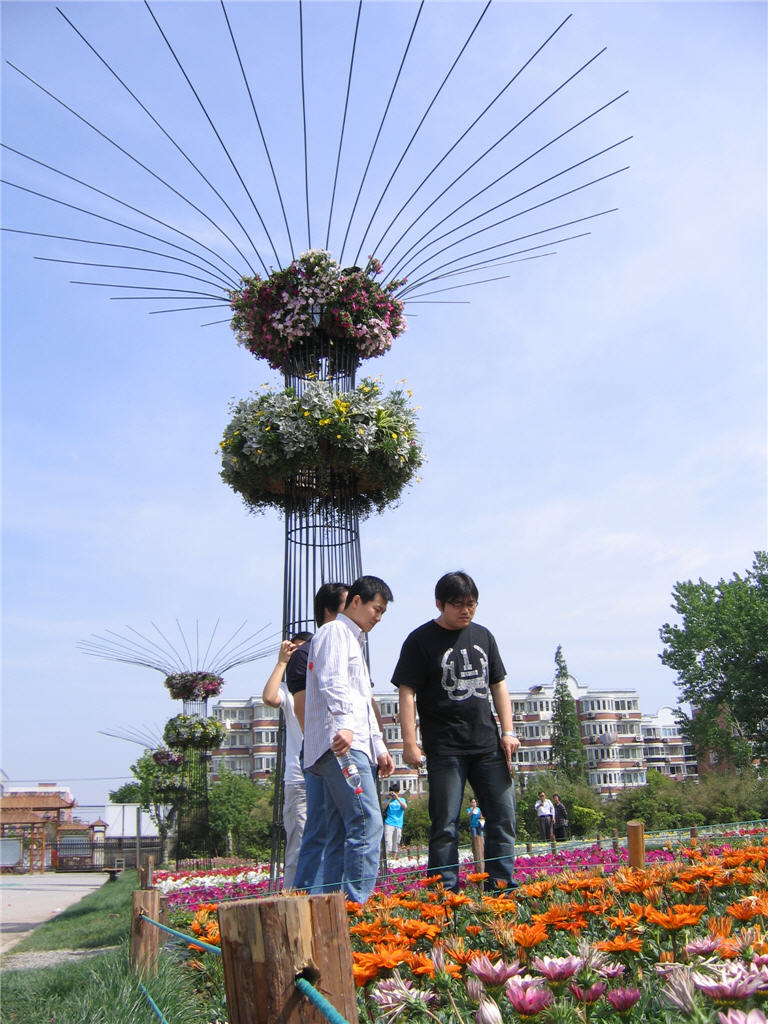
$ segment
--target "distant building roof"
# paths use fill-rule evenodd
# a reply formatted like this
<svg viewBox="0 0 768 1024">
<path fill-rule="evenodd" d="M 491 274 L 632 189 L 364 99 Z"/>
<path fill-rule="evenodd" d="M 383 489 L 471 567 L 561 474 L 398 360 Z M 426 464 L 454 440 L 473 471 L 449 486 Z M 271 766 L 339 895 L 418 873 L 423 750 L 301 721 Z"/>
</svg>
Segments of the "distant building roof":
<svg viewBox="0 0 768 1024">
<path fill-rule="evenodd" d="M 1 806 L 0 811 L 0 825 L 12 825 L 46 823 L 46 819 L 44 815 L 28 809 L 7 809 Z"/>
<path fill-rule="evenodd" d="M 0 796 L 0 808 L 9 809 L 13 808 L 22 809 L 49 810 L 74 808 L 75 800 L 67 800 L 56 794 L 14 794 Z"/>
</svg>

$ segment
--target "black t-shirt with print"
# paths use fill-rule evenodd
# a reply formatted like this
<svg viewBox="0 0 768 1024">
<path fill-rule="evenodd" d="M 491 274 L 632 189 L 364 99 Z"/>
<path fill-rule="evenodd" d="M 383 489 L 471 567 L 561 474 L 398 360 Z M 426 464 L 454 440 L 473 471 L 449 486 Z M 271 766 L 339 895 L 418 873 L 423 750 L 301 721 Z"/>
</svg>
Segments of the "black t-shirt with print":
<svg viewBox="0 0 768 1024">
<path fill-rule="evenodd" d="M 499 735 L 491 704 L 490 686 L 503 680 L 506 674 L 494 637 L 485 627 L 472 623 L 460 630 L 447 630 L 432 620 L 413 631 L 404 642 L 392 681 L 395 686 L 405 685 L 415 691 L 422 738 L 422 746 L 426 754 L 477 754 L 493 752 L 499 745 Z"/>
</svg>

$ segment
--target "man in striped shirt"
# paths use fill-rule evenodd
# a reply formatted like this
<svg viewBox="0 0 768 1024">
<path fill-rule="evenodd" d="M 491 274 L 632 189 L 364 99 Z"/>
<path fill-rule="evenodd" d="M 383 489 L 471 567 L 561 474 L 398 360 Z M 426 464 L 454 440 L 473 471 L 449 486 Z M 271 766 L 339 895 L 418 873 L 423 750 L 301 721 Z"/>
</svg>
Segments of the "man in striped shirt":
<svg viewBox="0 0 768 1024">
<path fill-rule="evenodd" d="M 333 621 L 322 626 L 312 639 L 308 658 L 305 715 L 304 763 L 306 768 L 323 779 L 326 795 L 327 835 L 325 855 L 324 890 L 342 889 L 351 900 L 365 903 L 376 884 L 383 826 L 375 780 L 375 767 L 384 779 L 392 774 L 394 765 L 385 745 L 372 707 L 370 678 L 361 640 L 381 619 L 392 597 L 391 590 L 383 580 L 373 576 L 363 576 L 353 583 L 348 593 L 344 611 Z M 353 788 L 344 776 L 339 758 L 359 772 L 360 782 Z"/>
</svg>

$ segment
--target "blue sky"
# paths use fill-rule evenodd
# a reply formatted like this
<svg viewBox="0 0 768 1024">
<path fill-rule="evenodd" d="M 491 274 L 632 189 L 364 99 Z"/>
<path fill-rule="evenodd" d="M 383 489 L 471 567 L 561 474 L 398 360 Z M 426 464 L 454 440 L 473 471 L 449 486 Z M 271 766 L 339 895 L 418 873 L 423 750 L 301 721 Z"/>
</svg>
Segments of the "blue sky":
<svg viewBox="0 0 768 1024">
<path fill-rule="evenodd" d="M 557 254 L 497 271 L 509 278 L 452 295 L 471 305 L 421 305 L 389 355 L 364 366 L 391 388 L 404 378 L 418 405 L 428 464 L 398 508 L 362 524 L 363 569 L 386 577 L 396 598 L 372 637 L 372 667 L 378 691 L 385 691 L 402 639 L 433 613 L 433 582 L 447 569 L 464 567 L 481 588 L 478 619 L 495 631 L 513 691 L 551 680 L 558 643 L 578 681 L 594 689 L 636 688 L 647 711 L 675 702 L 674 674 L 660 665 L 658 629 L 668 619 L 676 580 L 727 576 L 750 566 L 754 549 L 766 547 L 766 7 L 759 3 L 493 4 L 383 201 L 381 230 L 439 156 L 535 48 L 571 13 L 572 17 L 455 155 L 459 170 L 604 45 L 607 51 L 467 177 L 480 187 L 593 109 L 628 89 L 628 95 L 525 167 L 495 194 L 498 201 L 629 135 L 633 139 L 592 164 L 602 175 L 629 163 L 630 169 L 548 211 L 526 215 L 484 244 L 618 206 L 592 223 L 590 237 L 556 246 Z M 35 256 L 140 264 L 71 242 L 6 233 L 3 239 L 4 639 L 2 767 L 13 780 L 120 780 L 140 748 L 98 734 L 104 728 L 158 726 L 175 711 L 157 672 L 87 658 L 75 643 L 113 628 L 211 629 L 281 627 L 283 525 L 278 515 L 251 517 L 218 478 L 218 444 L 231 400 L 280 377 L 235 344 L 226 324 L 200 328 L 225 310 L 148 316 L 152 303 L 110 300 L 116 289 L 75 286 L 69 280 L 148 281 L 150 276 L 40 262 Z M 229 216 L 48 2 L 3 3 L 3 56 L 100 127 L 223 223 Z M 268 264 L 274 262 L 259 224 L 142 3 L 63 3 L 60 7 L 201 165 L 240 214 Z M 3 110 L 5 143 L 160 217 L 243 264 L 207 222 L 5 64 Z M 306 247 L 296 5 L 236 2 L 228 5 L 285 194 L 298 252 Z M 282 260 L 287 247 L 271 182 L 225 37 L 218 3 L 152 4 L 263 209 Z M 323 245 L 356 4 L 305 4 L 312 244 Z M 411 2 L 365 6 L 330 249 L 336 256 L 367 152 L 417 8 Z M 361 206 L 368 214 L 415 125 L 481 10 L 480 3 L 427 3 Z M 136 235 L 8 187 L 2 212 L 5 227 L 136 244 Z M 140 217 L 7 151 L 4 178 L 150 230 Z M 259 693 L 271 666 L 261 662 L 231 671 L 224 697 Z M 117 781 L 72 781 L 81 802 L 98 802 Z M 425 201 L 451 179 L 447 161 L 424 191 Z M 349 234 L 360 239 L 366 217 Z"/>
</svg>

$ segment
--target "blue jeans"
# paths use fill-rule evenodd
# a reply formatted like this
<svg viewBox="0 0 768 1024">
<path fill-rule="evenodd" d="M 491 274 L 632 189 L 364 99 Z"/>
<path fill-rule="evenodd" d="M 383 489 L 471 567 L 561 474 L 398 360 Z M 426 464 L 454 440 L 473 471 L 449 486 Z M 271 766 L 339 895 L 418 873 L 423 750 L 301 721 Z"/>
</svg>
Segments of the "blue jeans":
<svg viewBox="0 0 768 1024">
<path fill-rule="evenodd" d="M 359 769 L 362 787 L 360 795 L 354 792 L 345 779 L 334 755 L 329 750 L 312 766 L 311 771 L 320 777 L 325 786 L 327 835 L 323 879 L 323 891 L 328 892 L 343 889 L 348 898 L 360 903 L 365 903 L 374 889 L 378 872 L 383 823 L 379 800 L 369 759 L 362 751 L 350 750 L 350 756 Z"/>
<path fill-rule="evenodd" d="M 499 747 L 497 751 L 480 755 L 430 755 L 427 759 L 429 790 L 429 811 L 431 823 L 428 868 L 430 873 L 442 873 L 445 888 L 456 890 L 458 883 L 458 828 L 465 785 L 468 780 L 486 821 L 484 836 L 486 869 L 490 876 L 485 886 L 492 889 L 500 879 L 510 887 L 515 886 L 514 869 L 516 818 L 514 786 L 503 749 Z"/>
<path fill-rule="evenodd" d="M 306 800 L 307 805 L 306 820 L 294 879 L 293 888 L 306 890 L 311 894 L 320 894 L 324 891 L 322 883 L 323 879 L 324 854 L 326 843 L 326 828 L 325 789 L 323 780 L 311 772 L 305 770 Z"/>
</svg>

